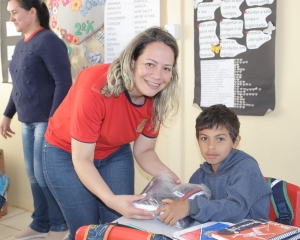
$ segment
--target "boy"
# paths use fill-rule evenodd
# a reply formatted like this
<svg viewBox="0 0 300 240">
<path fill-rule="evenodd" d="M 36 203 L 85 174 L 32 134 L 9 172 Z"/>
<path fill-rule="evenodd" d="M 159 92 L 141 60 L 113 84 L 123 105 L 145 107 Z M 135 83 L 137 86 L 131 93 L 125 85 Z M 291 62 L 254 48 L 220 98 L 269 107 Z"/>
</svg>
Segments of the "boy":
<svg viewBox="0 0 300 240">
<path fill-rule="evenodd" d="M 211 190 L 212 194 L 211 199 L 198 196 L 191 200 L 182 201 L 167 199 L 162 200 L 166 204 L 155 211 L 155 217 L 161 212 L 163 213 L 160 218 L 161 222 L 172 226 L 176 221 L 189 215 L 197 221 L 203 223 L 208 221 L 227 222 L 236 223 L 244 219 L 256 219 L 261 218 L 268 219 L 269 212 L 271 191 L 259 168 L 258 164 L 254 158 L 242 151 L 236 149 L 241 139 L 239 132 L 240 123 L 236 114 L 224 105 L 218 104 L 207 108 L 203 110 L 196 120 L 196 134 L 201 153 L 206 162 L 200 165 L 200 168 L 194 173 L 190 179 L 190 183 L 198 184 L 203 183 Z"/>
</svg>

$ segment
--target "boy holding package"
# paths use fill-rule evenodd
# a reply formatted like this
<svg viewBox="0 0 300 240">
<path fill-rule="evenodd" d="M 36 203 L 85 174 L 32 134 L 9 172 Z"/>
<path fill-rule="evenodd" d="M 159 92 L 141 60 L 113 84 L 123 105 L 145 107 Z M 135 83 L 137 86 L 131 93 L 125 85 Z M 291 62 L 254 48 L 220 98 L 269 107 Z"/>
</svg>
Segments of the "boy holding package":
<svg viewBox="0 0 300 240">
<path fill-rule="evenodd" d="M 190 179 L 190 183 L 198 184 L 203 183 L 210 189 L 212 194 L 209 200 L 201 196 L 198 196 L 191 200 L 182 201 L 167 199 L 162 200 L 166 204 L 155 211 L 155 216 L 162 213 L 160 217 L 161 222 L 172 226 L 176 221 L 189 215 L 197 221 L 201 223 L 209 221 L 236 223 L 244 219 L 257 219 L 259 218 L 268 219 L 270 203 L 271 190 L 261 172 L 258 164 L 254 158 L 242 151 L 236 149 L 241 139 L 239 133 L 240 123 L 236 114 L 224 105 L 218 104 L 207 108 L 203 110 L 196 120 L 196 134 L 201 153 L 206 162 L 200 165 L 200 168 L 194 173 Z"/>
</svg>

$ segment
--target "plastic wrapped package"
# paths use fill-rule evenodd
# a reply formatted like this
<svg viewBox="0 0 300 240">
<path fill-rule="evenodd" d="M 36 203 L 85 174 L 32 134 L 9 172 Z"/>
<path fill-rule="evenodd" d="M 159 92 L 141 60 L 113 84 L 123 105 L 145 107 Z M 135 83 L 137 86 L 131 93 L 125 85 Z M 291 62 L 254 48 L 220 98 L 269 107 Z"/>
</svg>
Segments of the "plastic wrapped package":
<svg viewBox="0 0 300 240">
<path fill-rule="evenodd" d="M 142 192 L 142 194 L 146 192 L 146 196 L 142 199 L 133 203 L 135 207 L 147 210 L 153 212 L 159 207 L 163 205 L 162 200 L 167 198 L 175 200 L 181 200 L 192 199 L 196 196 L 201 196 L 210 199 L 211 195 L 211 192 L 207 186 L 203 184 L 193 184 L 189 183 L 181 184 L 176 184 L 172 178 L 169 172 L 161 172 L 153 177 Z M 194 219 L 188 216 L 180 220 L 175 223 L 174 227 L 181 228 L 179 229 L 190 227 L 194 223 Z M 159 216 L 157 218 L 159 221 Z"/>
</svg>

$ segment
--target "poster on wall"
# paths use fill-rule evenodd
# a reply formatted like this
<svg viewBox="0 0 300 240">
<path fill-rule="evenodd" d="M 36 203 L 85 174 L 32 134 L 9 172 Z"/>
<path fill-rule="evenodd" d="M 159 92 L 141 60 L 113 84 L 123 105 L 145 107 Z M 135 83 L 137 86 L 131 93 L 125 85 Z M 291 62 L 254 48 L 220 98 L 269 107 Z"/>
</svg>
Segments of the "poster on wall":
<svg viewBox="0 0 300 240">
<path fill-rule="evenodd" d="M 0 1 L 0 35 L 1 55 L 0 54 L 1 61 L 1 66 L 2 66 L 1 70 L 2 74 L 1 73 L 3 83 L 10 83 L 12 82 L 9 71 L 9 64 L 11 60 L 14 50 L 15 46 L 20 39 L 24 37 L 23 36 L 22 34 L 16 31 L 14 24 L 10 21 L 10 14 L 7 9 L 7 1 Z"/>
<path fill-rule="evenodd" d="M 67 46 L 72 69 L 72 74 L 74 81 L 81 70 L 89 65 L 93 65 L 111 62 L 119 56 L 121 52 L 135 35 L 147 28 L 153 26 L 160 26 L 160 0 L 49 0 L 48 6 L 50 14 L 50 21 L 52 29 L 64 40 Z M 100 51 L 97 43 L 100 42 Z"/>
<path fill-rule="evenodd" d="M 194 103 L 201 108 L 208 107 L 215 104 L 223 104 L 232 109 L 239 115 L 248 115 L 261 116 L 275 109 L 275 46 L 276 24 L 276 0 L 215 0 L 211 1 L 201 0 L 194 0 L 194 45 L 195 53 L 194 57 L 195 73 Z"/>
<path fill-rule="evenodd" d="M 104 61 L 107 63 L 109 63 L 116 59 L 129 42 L 131 40 L 140 32 L 150 27 L 155 26 L 160 26 L 160 0 L 145 0 L 141 1 L 135 0 L 106 0 L 105 13 L 105 23 L 104 27 L 105 31 L 105 45 L 104 54 L 105 52 Z"/>
</svg>

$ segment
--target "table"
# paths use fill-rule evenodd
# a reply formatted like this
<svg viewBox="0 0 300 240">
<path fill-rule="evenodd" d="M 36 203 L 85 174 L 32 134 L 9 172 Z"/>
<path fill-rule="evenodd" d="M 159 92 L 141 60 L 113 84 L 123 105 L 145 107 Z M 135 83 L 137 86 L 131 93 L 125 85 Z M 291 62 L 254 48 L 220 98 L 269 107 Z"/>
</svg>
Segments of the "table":
<svg viewBox="0 0 300 240">
<path fill-rule="evenodd" d="M 166 225 L 162 223 L 158 220 L 154 219 L 155 220 L 145 220 L 129 219 L 125 217 L 121 217 L 116 220 L 113 222 L 118 222 L 118 223 L 126 225 L 130 225 L 147 231 L 148 232 L 150 232 L 158 234 L 162 234 L 164 235 L 172 238 L 172 236 L 175 231 L 179 231 L 180 229 Z"/>
</svg>

